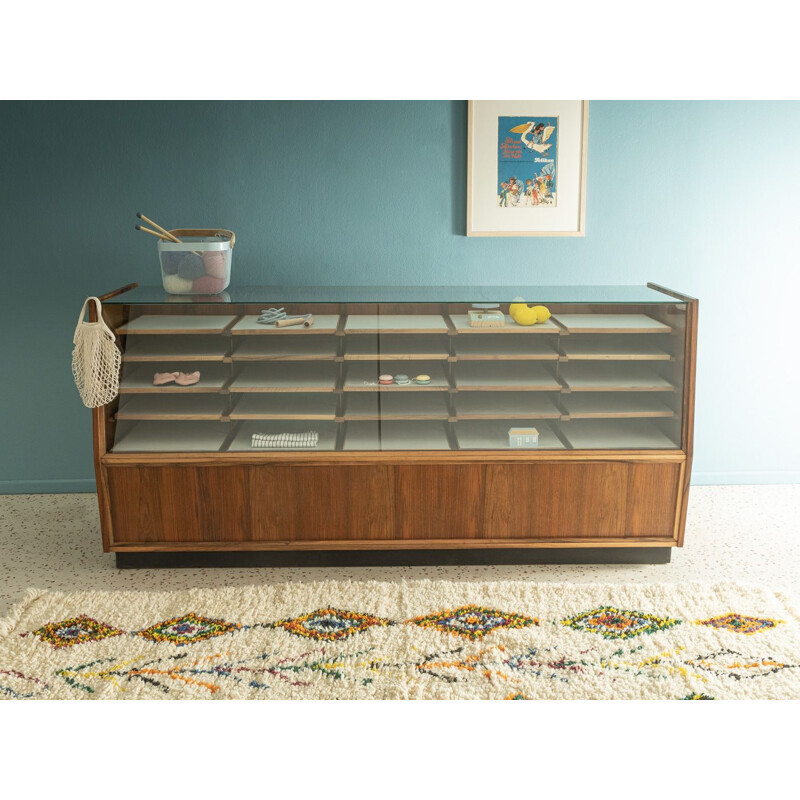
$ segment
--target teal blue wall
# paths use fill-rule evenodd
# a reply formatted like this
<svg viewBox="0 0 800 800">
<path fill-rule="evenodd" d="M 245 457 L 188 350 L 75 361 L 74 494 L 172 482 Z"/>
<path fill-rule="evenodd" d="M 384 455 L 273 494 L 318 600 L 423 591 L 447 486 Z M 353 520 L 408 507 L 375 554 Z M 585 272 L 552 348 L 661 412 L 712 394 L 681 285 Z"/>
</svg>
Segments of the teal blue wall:
<svg viewBox="0 0 800 800">
<path fill-rule="evenodd" d="M 71 336 L 82 299 L 130 282 L 158 283 L 154 243 L 133 229 L 137 209 L 171 227 L 199 225 L 229 227 L 237 232 L 233 279 L 240 284 L 502 284 L 665 283 L 702 299 L 697 397 L 695 482 L 796 482 L 800 476 L 797 407 L 797 310 L 800 102 L 592 102 L 590 110 L 586 238 L 465 238 L 466 102 L 242 102 L 0 103 L 0 217 L 3 231 L 0 360 L 2 367 L 0 490 L 8 492 L 92 490 L 90 414 L 80 403 L 69 374 Z"/>
</svg>

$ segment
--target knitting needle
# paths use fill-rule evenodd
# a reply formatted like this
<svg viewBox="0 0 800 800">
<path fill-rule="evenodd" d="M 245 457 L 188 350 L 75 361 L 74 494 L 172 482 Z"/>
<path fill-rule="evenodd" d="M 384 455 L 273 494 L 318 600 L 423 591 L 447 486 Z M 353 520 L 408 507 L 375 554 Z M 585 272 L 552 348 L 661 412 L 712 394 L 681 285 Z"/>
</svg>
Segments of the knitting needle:
<svg viewBox="0 0 800 800">
<path fill-rule="evenodd" d="M 136 229 L 150 234 L 156 236 L 163 241 L 171 241 L 161 234 L 155 231 L 145 227 L 136 224 L 135 229 Z"/>
<path fill-rule="evenodd" d="M 150 225 L 170 240 L 176 243 L 182 243 L 181 240 L 165 229 L 160 226 L 152 220 L 142 214 L 141 212 L 137 212 L 136 216 Z"/>
<path fill-rule="evenodd" d="M 136 216 L 146 222 L 150 224 L 159 231 L 162 238 L 166 237 L 170 241 L 177 243 L 182 243 L 182 240 L 178 238 L 168 231 L 141 213 L 141 212 L 137 212 Z M 197 251 L 192 251 L 192 254 L 201 257 L 201 253 Z"/>
<path fill-rule="evenodd" d="M 288 317 L 275 322 L 275 327 L 284 327 L 302 325 L 307 328 L 314 324 L 313 316 L 309 316 L 307 317 Z"/>
</svg>

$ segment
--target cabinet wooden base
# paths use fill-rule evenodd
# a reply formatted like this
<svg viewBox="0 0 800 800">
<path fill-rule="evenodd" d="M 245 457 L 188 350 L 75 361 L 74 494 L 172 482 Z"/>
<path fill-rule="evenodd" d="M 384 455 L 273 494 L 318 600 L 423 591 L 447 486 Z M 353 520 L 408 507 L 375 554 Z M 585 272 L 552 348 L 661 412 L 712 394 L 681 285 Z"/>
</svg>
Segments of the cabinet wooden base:
<svg viewBox="0 0 800 800">
<path fill-rule="evenodd" d="M 672 547 L 605 547 L 601 548 L 523 548 L 372 551 L 368 550 L 304 551 L 199 551 L 173 552 L 116 552 L 116 566 L 120 569 L 153 568 L 206 568 L 287 567 L 310 568 L 333 567 L 501 565 L 554 564 L 668 564 L 671 559 Z"/>
<path fill-rule="evenodd" d="M 662 547 L 681 544 L 684 465 L 682 454 L 630 455 L 611 454 L 598 458 L 575 455 L 530 454 L 527 461 L 512 463 L 505 461 L 461 462 L 423 463 L 413 460 L 368 464 L 343 461 L 313 464 L 270 462 L 254 464 L 157 463 L 106 467 L 105 475 L 110 501 L 109 525 L 103 527 L 108 550 L 135 552 L 181 551 L 338 550 L 413 550 L 527 548 Z"/>
</svg>

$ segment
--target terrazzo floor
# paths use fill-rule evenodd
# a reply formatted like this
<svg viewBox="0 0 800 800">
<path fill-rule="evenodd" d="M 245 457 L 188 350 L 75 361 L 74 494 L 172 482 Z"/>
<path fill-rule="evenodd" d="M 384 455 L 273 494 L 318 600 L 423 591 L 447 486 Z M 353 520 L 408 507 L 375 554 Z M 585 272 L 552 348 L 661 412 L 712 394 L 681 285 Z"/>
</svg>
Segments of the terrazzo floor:
<svg viewBox="0 0 800 800">
<path fill-rule="evenodd" d="M 325 579 L 388 580 L 423 578 L 463 581 L 509 580 L 637 583 L 727 580 L 761 584 L 800 596 L 800 485 L 765 486 L 704 486 L 691 489 L 684 549 L 673 549 L 672 563 L 659 565 L 516 565 L 470 566 L 166 569 L 117 570 L 113 554 L 103 554 L 95 494 L 18 495 L 0 496 L 0 616 L 30 587 L 66 591 L 81 589 L 116 590 L 162 590 Z"/>
</svg>

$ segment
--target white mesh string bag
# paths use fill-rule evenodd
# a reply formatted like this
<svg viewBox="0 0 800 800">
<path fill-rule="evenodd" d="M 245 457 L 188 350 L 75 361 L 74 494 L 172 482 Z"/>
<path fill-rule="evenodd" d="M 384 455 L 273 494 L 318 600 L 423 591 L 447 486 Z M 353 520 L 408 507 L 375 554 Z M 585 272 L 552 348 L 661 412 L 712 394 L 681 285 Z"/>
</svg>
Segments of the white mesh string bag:
<svg viewBox="0 0 800 800">
<path fill-rule="evenodd" d="M 108 403 L 118 394 L 121 353 L 116 344 L 114 335 L 103 319 L 101 301 L 96 297 L 89 297 L 83 304 L 73 338 L 72 369 L 74 379 L 84 405 L 90 408 L 102 406 Z M 98 322 L 85 322 L 84 315 L 89 302 L 95 302 Z"/>
</svg>

